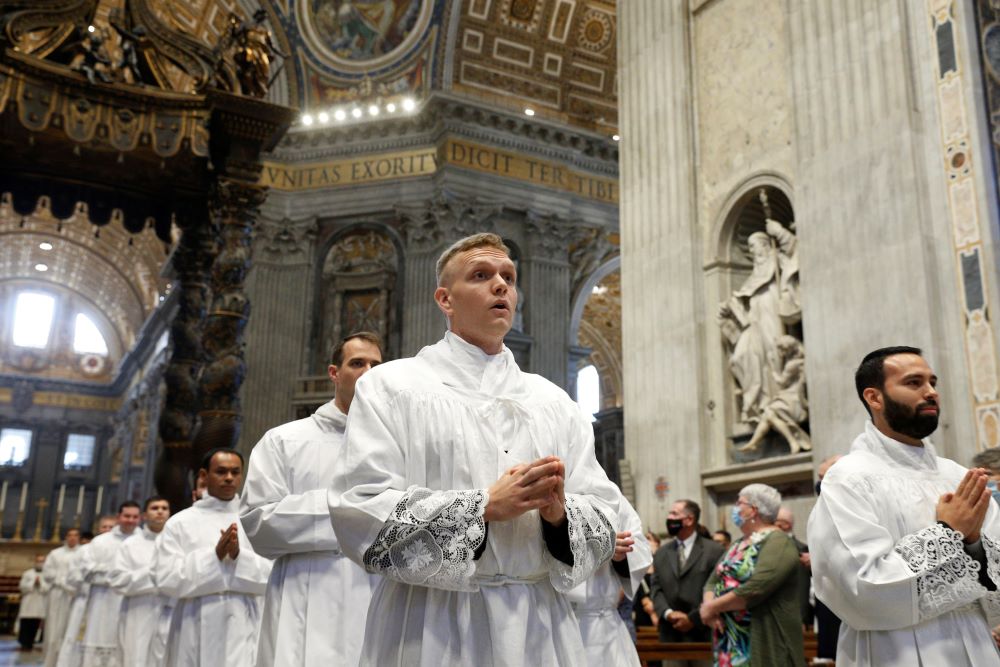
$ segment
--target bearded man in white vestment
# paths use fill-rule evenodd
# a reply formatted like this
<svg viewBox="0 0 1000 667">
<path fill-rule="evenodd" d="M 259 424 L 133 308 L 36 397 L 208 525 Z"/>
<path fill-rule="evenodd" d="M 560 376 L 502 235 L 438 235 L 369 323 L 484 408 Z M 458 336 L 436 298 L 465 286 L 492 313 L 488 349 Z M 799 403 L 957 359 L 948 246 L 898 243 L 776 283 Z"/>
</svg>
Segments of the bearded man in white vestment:
<svg viewBox="0 0 1000 667">
<path fill-rule="evenodd" d="M 203 498 L 170 518 L 157 540 L 153 571 L 153 578 L 161 594 L 177 599 L 169 628 L 166 664 L 170 667 L 248 667 L 254 664 L 260 623 L 260 607 L 271 567 L 271 561 L 256 554 L 239 525 L 237 492 L 242 478 L 243 458 L 236 450 L 218 449 L 206 453 L 198 475 L 207 483 Z"/>
<path fill-rule="evenodd" d="M 385 363 L 360 379 L 349 417 L 344 452 L 337 460 L 329 498 L 333 527 L 346 555 L 382 577 L 369 608 L 361 665 L 392 665 L 583 665 L 585 655 L 577 624 L 564 593 L 588 579 L 614 552 L 619 493 L 595 460 L 592 427 L 565 392 L 541 377 L 521 372 L 503 340 L 511 325 L 517 302 L 516 269 L 500 237 L 482 233 L 455 243 L 439 258 L 435 300 L 450 322 L 445 338 L 412 358 Z"/>
<path fill-rule="evenodd" d="M 842 619 L 836 662 L 839 667 L 866 666 L 1000 666 L 1000 655 L 991 637 L 988 621 L 1000 608 L 997 585 L 1000 580 L 1000 514 L 986 486 L 987 476 L 983 469 L 968 470 L 949 459 L 939 457 L 927 437 L 936 429 L 940 408 L 937 379 L 917 348 L 898 347 L 878 349 L 865 357 L 855 374 L 857 392 L 872 419 L 844 457 L 831 467 L 822 481 L 822 492 L 808 522 L 808 534 L 815 595 Z"/>
<path fill-rule="evenodd" d="M 159 593 L 152 576 L 152 568 L 155 552 L 155 542 L 170 515 L 169 501 L 159 496 L 152 496 L 145 501 L 143 512 L 143 526 L 124 542 L 115 557 L 109 576 L 110 586 L 123 596 L 121 615 L 123 619 L 119 629 L 123 667 L 160 667 L 164 664 L 166 634 L 174 601 L 170 598 Z"/>
<path fill-rule="evenodd" d="M 360 658 L 367 609 L 377 578 L 343 555 L 332 526 L 326 498 L 334 463 L 343 450 L 344 430 L 357 379 L 382 361 L 381 339 L 371 332 L 358 332 L 341 341 L 333 349 L 328 373 L 335 388 L 335 399 L 321 406 L 312 416 L 276 427 L 267 432 L 251 453 L 240 508 L 240 519 L 245 532 L 256 553 L 275 560 L 265 599 L 257 662 L 258 667 L 308 667 L 312 665 L 357 665 Z"/>
<path fill-rule="evenodd" d="M 57 663 L 58 667 L 115 667 L 121 664 L 121 649 L 118 632 L 121 616 L 122 596 L 110 587 L 109 573 L 115 557 L 125 540 L 133 534 L 140 521 L 140 507 L 135 501 L 126 501 L 119 507 L 115 526 L 97 536 L 88 544 L 81 548 L 80 553 L 70 569 L 67 579 L 68 584 L 77 591 Z"/>
<path fill-rule="evenodd" d="M 79 553 L 80 545 L 80 529 L 71 527 L 65 533 L 64 544 L 49 553 L 42 570 L 42 577 L 48 589 L 44 636 L 45 667 L 55 667 L 70 612 L 75 591 L 67 584 L 67 576 L 72 563 Z"/>
<path fill-rule="evenodd" d="M 619 527 L 623 529 L 616 536 L 615 554 L 610 562 L 599 567 L 593 576 L 567 594 L 578 620 L 587 658 L 586 667 L 639 667 L 640 663 L 634 640 L 618 610 L 622 594 L 633 600 L 653 559 L 651 549 L 643 533 L 640 518 L 627 500 L 623 496 L 619 501 Z"/>
</svg>

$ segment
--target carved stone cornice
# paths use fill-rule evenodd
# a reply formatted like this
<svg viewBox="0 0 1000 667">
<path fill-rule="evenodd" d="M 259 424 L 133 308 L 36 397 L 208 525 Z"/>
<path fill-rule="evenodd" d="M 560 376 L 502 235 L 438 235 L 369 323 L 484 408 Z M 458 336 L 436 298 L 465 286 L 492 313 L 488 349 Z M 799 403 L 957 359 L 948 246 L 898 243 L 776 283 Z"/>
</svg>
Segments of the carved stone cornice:
<svg viewBox="0 0 1000 667">
<path fill-rule="evenodd" d="M 495 216 L 503 210 L 503 204 L 476 199 L 463 199 L 445 191 L 438 191 L 433 198 L 424 203 L 413 206 L 396 206 L 396 212 L 402 220 L 402 231 L 409 249 L 415 252 L 431 252 L 439 249 L 447 244 L 474 233 L 493 231 Z"/>
<path fill-rule="evenodd" d="M 608 137 L 573 128 L 556 125 L 501 109 L 491 108 L 475 101 L 436 92 L 415 115 L 384 116 L 376 120 L 343 123 L 321 128 L 294 128 L 286 134 L 272 155 L 274 159 L 285 161 L 308 161 L 337 156 L 349 156 L 391 151 L 437 143 L 444 136 L 457 136 L 480 141 L 498 147 L 561 161 L 597 174 L 618 176 L 618 145 Z"/>
<path fill-rule="evenodd" d="M 557 215 L 530 211 L 526 214 L 525 225 L 528 242 L 528 254 L 530 258 L 550 261 L 568 266 L 569 262 L 568 254 L 574 236 L 579 233 L 579 228 L 569 221 Z"/>
<path fill-rule="evenodd" d="M 255 229 L 254 256 L 257 264 L 284 266 L 310 265 L 312 261 L 312 253 L 318 229 L 316 216 L 294 221 L 288 218 L 277 220 L 262 218 L 258 219 Z"/>
</svg>

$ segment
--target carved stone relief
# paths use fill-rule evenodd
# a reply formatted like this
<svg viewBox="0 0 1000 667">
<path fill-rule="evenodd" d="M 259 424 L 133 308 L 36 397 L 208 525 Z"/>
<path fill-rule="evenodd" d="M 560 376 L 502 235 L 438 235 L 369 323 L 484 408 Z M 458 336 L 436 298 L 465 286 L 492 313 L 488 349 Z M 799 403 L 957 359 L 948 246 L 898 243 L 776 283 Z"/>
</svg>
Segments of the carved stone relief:
<svg viewBox="0 0 1000 667">
<path fill-rule="evenodd" d="M 376 332 L 386 341 L 393 325 L 392 297 L 399 268 L 399 260 L 394 243 L 386 234 L 373 230 L 358 230 L 339 239 L 330 250 L 323 264 L 322 283 L 322 337 L 320 350 L 324 353 L 344 336 L 362 330 Z"/>
<path fill-rule="evenodd" d="M 751 272 L 719 307 L 718 321 L 728 353 L 728 369 L 734 382 L 738 429 L 752 432 L 751 439 L 740 447 L 740 451 L 756 451 L 771 430 L 785 438 L 792 453 L 810 449 L 803 343 L 800 339 L 801 308 L 797 244 L 793 222 L 786 225 L 771 218 L 765 190 L 759 192 L 764 214 L 763 231 L 752 231 L 747 238 L 747 253 L 752 262 Z"/>
</svg>

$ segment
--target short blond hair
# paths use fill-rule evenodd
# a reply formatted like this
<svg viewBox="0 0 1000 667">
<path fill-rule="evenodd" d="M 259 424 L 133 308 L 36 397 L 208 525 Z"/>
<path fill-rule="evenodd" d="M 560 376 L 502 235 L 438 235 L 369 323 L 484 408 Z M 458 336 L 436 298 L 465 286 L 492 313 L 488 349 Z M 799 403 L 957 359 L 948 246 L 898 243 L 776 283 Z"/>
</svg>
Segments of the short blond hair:
<svg viewBox="0 0 1000 667">
<path fill-rule="evenodd" d="M 510 249 L 504 244 L 503 240 L 499 235 L 492 233 L 477 233 L 458 240 L 441 253 L 436 263 L 436 273 L 437 285 L 441 286 L 444 272 L 449 262 L 456 256 L 466 251 L 482 247 L 491 247 L 503 252 L 510 258 Z"/>
</svg>

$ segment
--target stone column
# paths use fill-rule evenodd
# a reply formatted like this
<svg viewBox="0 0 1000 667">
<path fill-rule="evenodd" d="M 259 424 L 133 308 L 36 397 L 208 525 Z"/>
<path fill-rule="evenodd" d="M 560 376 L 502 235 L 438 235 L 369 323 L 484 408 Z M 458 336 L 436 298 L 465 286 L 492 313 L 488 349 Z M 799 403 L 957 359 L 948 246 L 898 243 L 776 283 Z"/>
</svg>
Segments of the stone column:
<svg viewBox="0 0 1000 667">
<path fill-rule="evenodd" d="M 662 521 L 653 491 L 658 476 L 665 476 L 670 484 L 670 497 L 703 500 L 701 479 L 703 434 L 702 327 L 699 321 L 702 299 L 694 191 L 691 61 L 689 53 L 689 3 L 684 1 L 630 0 L 618 5 L 621 130 L 621 197 L 622 315 L 625 427 L 628 456 L 635 475 L 637 507 L 645 522 Z M 725 447 L 721 441 L 709 446 Z"/>
<path fill-rule="evenodd" d="M 203 454 L 216 447 L 235 447 L 239 435 L 241 420 L 239 392 L 246 374 L 243 334 L 250 312 L 250 303 L 245 290 L 245 280 L 250 267 L 253 223 L 267 191 L 262 187 L 239 180 L 223 177 L 213 185 L 209 204 L 212 217 L 218 230 L 219 252 L 211 266 L 212 304 L 205 320 L 202 342 L 206 359 L 199 383 L 200 406 L 198 428 L 192 443 L 192 466 L 197 467 Z"/>
<path fill-rule="evenodd" d="M 404 218 L 403 231 L 406 244 L 404 296 L 401 350 L 402 357 L 414 356 L 422 347 L 438 341 L 446 327 L 446 320 L 434 302 L 433 293 L 436 287 L 435 264 L 443 244 L 437 218 L 431 215 L 428 207 L 421 210 L 399 211 Z"/>
<path fill-rule="evenodd" d="M 524 308 L 527 332 L 534 338 L 531 353 L 531 372 L 539 374 L 563 388 L 567 387 L 570 353 L 567 332 L 569 327 L 571 306 L 571 275 L 568 251 L 573 231 L 572 226 L 556 217 L 529 214 L 526 224 L 527 246 L 526 257 L 522 264 L 523 278 L 521 282 L 526 302 Z"/>
<path fill-rule="evenodd" d="M 208 221 L 183 231 L 173 262 L 177 277 L 175 288 L 180 291 L 178 310 L 170 329 L 172 354 L 164 372 L 166 391 L 163 410 L 159 417 L 159 432 L 163 447 L 154 474 L 154 482 L 159 493 L 168 499 L 175 511 L 190 505 L 190 487 L 188 475 L 191 465 L 191 441 L 194 434 L 199 403 L 198 380 L 203 362 L 202 331 L 209 299 L 208 270 L 217 251 L 213 226 Z"/>
<path fill-rule="evenodd" d="M 254 244 L 254 267 L 247 281 L 247 291 L 254 303 L 254 314 L 246 329 L 248 372 L 244 388 L 243 425 L 239 447 L 246 455 L 267 430 L 292 418 L 291 398 L 295 380 L 302 368 L 306 354 L 307 329 L 311 304 L 310 291 L 317 224 L 315 216 L 302 220 L 275 220 L 264 218 L 257 221 Z"/>
</svg>

